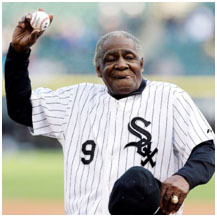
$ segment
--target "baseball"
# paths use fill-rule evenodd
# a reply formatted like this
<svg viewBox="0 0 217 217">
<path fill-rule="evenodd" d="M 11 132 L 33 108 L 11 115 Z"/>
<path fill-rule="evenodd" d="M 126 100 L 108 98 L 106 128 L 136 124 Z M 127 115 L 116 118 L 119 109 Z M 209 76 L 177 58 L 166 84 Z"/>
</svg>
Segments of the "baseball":
<svg viewBox="0 0 217 217">
<path fill-rule="evenodd" d="M 32 16 L 30 23 L 33 29 L 35 29 L 43 31 L 47 29 L 50 23 L 50 19 L 48 15 L 49 14 L 44 13 L 46 12 L 41 11 L 37 11 L 33 13 Z"/>
</svg>

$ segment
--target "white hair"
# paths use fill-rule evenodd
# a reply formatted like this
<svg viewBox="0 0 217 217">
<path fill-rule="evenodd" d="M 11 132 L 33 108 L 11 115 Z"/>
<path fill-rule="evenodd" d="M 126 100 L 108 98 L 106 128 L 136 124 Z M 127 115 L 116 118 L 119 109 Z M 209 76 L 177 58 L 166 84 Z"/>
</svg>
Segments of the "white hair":
<svg viewBox="0 0 217 217">
<path fill-rule="evenodd" d="M 131 34 L 125 31 L 112 31 L 114 32 L 110 32 L 101 37 L 97 43 L 95 51 L 94 60 L 94 62 L 93 60 L 95 66 L 99 63 L 102 57 L 102 48 L 105 41 L 110 38 L 115 37 L 119 37 L 128 38 L 132 39 L 135 44 L 135 48 L 137 53 L 140 58 L 142 57 L 142 53 L 140 43 L 138 39 Z"/>
</svg>

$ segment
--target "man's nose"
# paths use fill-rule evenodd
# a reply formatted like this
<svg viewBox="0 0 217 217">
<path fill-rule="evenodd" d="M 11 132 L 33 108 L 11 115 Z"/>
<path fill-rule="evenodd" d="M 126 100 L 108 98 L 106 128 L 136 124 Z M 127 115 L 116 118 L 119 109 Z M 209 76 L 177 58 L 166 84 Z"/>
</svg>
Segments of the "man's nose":
<svg viewBox="0 0 217 217">
<path fill-rule="evenodd" d="M 126 62 L 123 58 L 119 58 L 115 65 L 115 69 L 120 70 L 125 70 L 129 68 L 128 64 Z"/>
</svg>

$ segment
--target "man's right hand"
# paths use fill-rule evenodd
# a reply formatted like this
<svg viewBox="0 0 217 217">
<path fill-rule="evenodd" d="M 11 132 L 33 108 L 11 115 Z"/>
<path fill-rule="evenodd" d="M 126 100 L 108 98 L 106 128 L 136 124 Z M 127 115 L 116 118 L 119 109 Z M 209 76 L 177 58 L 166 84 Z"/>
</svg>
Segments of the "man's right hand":
<svg viewBox="0 0 217 217">
<path fill-rule="evenodd" d="M 24 17 L 22 17 L 15 29 L 12 38 L 12 47 L 18 52 L 24 52 L 28 50 L 37 40 L 41 35 L 42 35 L 43 31 L 37 30 L 35 30 L 31 27 L 30 22 L 32 15 L 33 14 L 29 13 Z M 49 15 L 50 19 L 50 23 L 51 23 L 53 19 L 53 15 Z M 43 11 L 44 10 L 40 8 L 39 11 Z"/>
</svg>

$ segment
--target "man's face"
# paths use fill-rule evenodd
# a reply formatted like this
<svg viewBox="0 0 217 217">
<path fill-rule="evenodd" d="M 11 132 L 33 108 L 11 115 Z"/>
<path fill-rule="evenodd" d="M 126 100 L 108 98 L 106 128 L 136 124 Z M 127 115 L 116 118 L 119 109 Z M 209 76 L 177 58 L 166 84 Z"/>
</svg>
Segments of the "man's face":
<svg viewBox="0 0 217 217">
<path fill-rule="evenodd" d="M 137 53 L 135 48 L 135 44 L 132 39 L 121 37 L 113 37 L 106 40 L 103 45 L 102 50 L 103 50 L 102 55 L 102 63 L 96 67 L 99 78 L 101 76 L 103 80 L 108 89 L 109 93 L 112 95 L 126 95 L 138 89 L 140 85 L 142 80 L 143 64 L 143 59 L 140 59 Z"/>
</svg>

